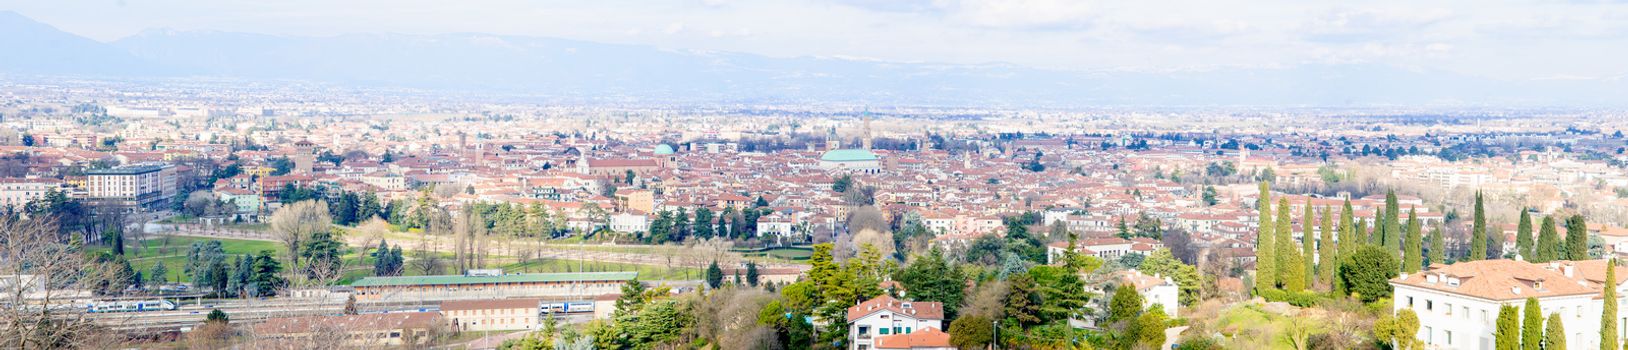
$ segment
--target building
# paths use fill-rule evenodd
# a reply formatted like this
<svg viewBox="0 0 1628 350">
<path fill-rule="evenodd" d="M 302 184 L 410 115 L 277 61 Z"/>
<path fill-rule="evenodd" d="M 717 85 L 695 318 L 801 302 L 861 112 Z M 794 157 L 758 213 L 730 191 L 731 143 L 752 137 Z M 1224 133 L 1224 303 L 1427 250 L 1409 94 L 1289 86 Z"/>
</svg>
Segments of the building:
<svg viewBox="0 0 1628 350">
<path fill-rule="evenodd" d="M 612 231 L 629 233 L 638 232 L 644 232 L 648 231 L 648 215 L 629 213 L 618 213 L 609 216 L 609 225 Z"/>
<path fill-rule="evenodd" d="M 428 340 L 431 329 L 443 321 L 439 313 L 431 312 L 407 312 L 401 313 L 367 314 L 339 316 L 313 316 L 269 319 L 252 327 L 256 336 L 275 342 L 286 343 L 290 348 L 330 346 L 329 341 L 338 341 L 349 347 L 365 347 L 396 346 L 406 344 L 423 344 Z"/>
<path fill-rule="evenodd" d="M 151 207 L 159 206 L 175 196 L 177 192 L 176 173 L 173 165 L 159 163 L 134 165 L 85 172 L 87 173 L 88 198 L 113 205 Z"/>
<path fill-rule="evenodd" d="M 1604 304 L 1600 298 L 1604 288 L 1616 288 L 1620 305 L 1624 291 L 1621 278 L 1615 286 L 1604 286 L 1606 260 L 1568 261 L 1537 263 L 1514 260 L 1483 260 L 1436 267 L 1420 273 L 1403 275 L 1389 281 L 1394 290 L 1393 303 L 1395 310 L 1411 309 L 1419 316 L 1421 327 L 1417 337 L 1433 349 L 1493 349 L 1499 307 L 1506 305 L 1521 307 L 1527 298 L 1537 298 L 1543 314 L 1558 313 L 1566 333 L 1568 349 L 1599 349 L 1599 325 Z M 1619 306 L 1619 324 L 1628 323 L 1628 310 Z M 1618 327 L 1618 333 L 1624 332 L 1624 327 Z"/>
<path fill-rule="evenodd" d="M 846 171 L 875 174 L 881 172 L 880 158 L 874 153 L 868 150 L 860 149 L 836 149 L 827 151 L 821 155 L 819 165 L 822 169 Z"/>
<path fill-rule="evenodd" d="M 520 299 L 472 300 L 451 300 L 441 302 L 440 311 L 444 319 L 458 331 L 484 331 L 527 330 L 536 329 L 540 324 L 540 311 L 541 299 L 530 298 Z"/>
<path fill-rule="evenodd" d="M 950 335 L 936 328 L 927 327 L 912 333 L 890 335 L 877 337 L 874 343 L 874 349 L 887 350 L 954 350 L 955 348 L 950 342 Z"/>
<path fill-rule="evenodd" d="M 1145 274 L 1138 270 L 1121 271 L 1117 277 L 1120 282 L 1133 287 L 1142 297 L 1144 310 L 1158 304 L 1169 318 L 1177 318 L 1179 306 L 1179 286 L 1166 276 L 1152 275 Z"/>
<path fill-rule="evenodd" d="M 1162 243 L 1148 238 L 1138 237 L 1131 239 L 1126 239 L 1114 237 L 1107 238 L 1085 239 L 1076 242 L 1075 252 L 1083 255 L 1106 259 L 1117 259 L 1126 254 L 1134 253 L 1146 255 L 1162 247 Z M 1062 256 L 1069 243 L 1065 241 L 1048 244 L 1047 251 L 1048 265 Z"/>
<path fill-rule="evenodd" d="M 875 349 L 880 337 L 900 334 L 909 335 L 918 330 L 935 329 L 942 329 L 944 315 L 942 303 L 936 302 L 918 302 L 902 301 L 887 295 L 882 295 L 848 308 L 846 316 L 850 328 L 849 332 L 851 339 L 850 350 L 864 350 Z"/>
<path fill-rule="evenodd" d="M 60 192 L 65 190 L 61 182 L 57 181 L 41 179 L 0 179 L 0 208 L 10 208 L 21 211 L 29 203 L 44 198 L 49 191 L 55 190 Z"/>
<path fill-rule="evenodd" d="M 358 301 L 393 300 L 449 300 L 494 299 L 536 297 L 559 297 L 586 298 L 609 293 L 618 293 L 623 284 L 637 277 L 637 271 L 621 272 L 575 272 L 565 273 L 495 274 L 473 273 L 461 275 L 371 277 L 364 278 L 352 284 Z"/>
<path fill-rule="evenodd" d="M 615 195 L 618 207 L 622 210 L 633 210 L 644 213 L 649 213 L 654 212 L 654 196 L 653 191 L 641 189 L 617 191 Z"/>
</svg>

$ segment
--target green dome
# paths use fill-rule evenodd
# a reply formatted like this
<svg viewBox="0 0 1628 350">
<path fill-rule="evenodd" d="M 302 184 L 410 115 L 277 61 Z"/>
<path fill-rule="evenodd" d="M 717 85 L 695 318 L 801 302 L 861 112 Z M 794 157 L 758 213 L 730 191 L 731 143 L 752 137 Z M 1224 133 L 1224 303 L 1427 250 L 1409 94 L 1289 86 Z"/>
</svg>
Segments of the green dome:
<svg viewBox="0 0 1628 350">
<path fill-rule="evenodd" d="M 832 161 L 836 162 L 851 161 L 874 161 L 878 160 L 878 156 L 869 150 L 857 149 L 840 149 L 825 152 L 821 157 L 821 161 Z"/>
<path fill-rule="evenodd" d="M 654 148 L 654 153 L 658 155 L 667 155 L 676 153 L 673 147 L 666 144 L 660 144 Z"/>
</svg>

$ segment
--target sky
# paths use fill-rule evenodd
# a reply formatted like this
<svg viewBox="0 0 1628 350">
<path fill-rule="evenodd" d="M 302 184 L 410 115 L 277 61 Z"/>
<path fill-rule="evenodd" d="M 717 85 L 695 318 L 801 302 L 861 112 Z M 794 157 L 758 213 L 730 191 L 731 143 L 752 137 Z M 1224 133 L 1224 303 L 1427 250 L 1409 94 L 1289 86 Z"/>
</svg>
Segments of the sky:
<svg viewBox="0 0 1628 350">
<path fill-rule="evenodd" d="M 359 33 L 482 33 L 549 37 L 652 46 L 676 50 L 731 51 L 778 57 L 816 56 L 907 62 L 1014 65 L 1065 70 L 1166 72 L 1352 63 L 1375 64 L 1509 80 L 1628 80 L 1628 0 L 1577 1 L 1219 0 L 752 0 L 530 1 L 508 0 L 0 0 L 0 10 L 12 10 L 73 33 L 108 42 L 153 29 L 229 31 L 285 35 L 326 36 Z"/>
</svg>

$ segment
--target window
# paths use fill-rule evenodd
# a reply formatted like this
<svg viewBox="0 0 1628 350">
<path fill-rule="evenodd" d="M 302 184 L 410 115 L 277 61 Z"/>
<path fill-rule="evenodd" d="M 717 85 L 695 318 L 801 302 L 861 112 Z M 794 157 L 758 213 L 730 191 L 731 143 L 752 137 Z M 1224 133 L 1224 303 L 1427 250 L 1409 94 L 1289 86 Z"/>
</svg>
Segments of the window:
<svg viewBox="0 0 1628 350">
<path fill-rule="evenodd" d="M 1453 315 L 1454 308 L 1452 304 L 1448 303 L 1444 303 L 1445 309 L 1445 313 L 1448 317 Z"/>
<path fill-rule="evenodd" d="M 1426 311 L 1433 311 L 1433 301 L 1431 300 L 1426 300 L 1425 307 Z"/>
<path fill-rule="evenodd" d="M 1407 304 L 1409 308 L 1415 307 L 1414 306 L 1414 298 L 1410 296 L 1410 297 L 1407 298 Z"/>
<path fill-rule="evenodd" d="M 862 325 L 858 327 L 858 333 L 862 335 L 868 334 L 870 330 L 869 326 L 864 326 Z"/>
<path fill-rule="evenodd" d="M 1452 332 L 1450 331 L 1444 331 L 1444 339 L 1445 343 L 1444 344 L 1449 346 L 1453 345 L 1452 336 Z"/>
<path fill-rule="evenodd" d="M 890 329 L 885 327 L 879 329 L 879 334 L 882 335 L 886 335 L 890 334 Z"/>
<path fill-rule="evenodd" d="M 1461 317 L 1467 320 L 1470 316 L 1470 314 L 1467 306 L 1463 306 L 1462 308 L 1461 306 Z"/>
<path fill-rule="evenodd" d="M 1425 336 L 1425 343 L 1434 345 L 1433 328 L 1429 326 L 1423 327 L 1423 332 Z"/>
</svg>

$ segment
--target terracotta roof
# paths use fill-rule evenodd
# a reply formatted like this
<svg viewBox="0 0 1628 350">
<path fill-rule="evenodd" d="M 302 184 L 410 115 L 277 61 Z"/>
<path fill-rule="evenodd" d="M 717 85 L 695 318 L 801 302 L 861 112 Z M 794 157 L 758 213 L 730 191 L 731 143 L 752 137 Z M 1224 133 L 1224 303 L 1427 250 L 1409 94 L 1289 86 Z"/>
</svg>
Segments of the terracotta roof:
<svg viewBox="0 0 1628 350">
<path fill-rule="evenodd" d="M 944 316 L 942 302 L 910 302 L 902 301 L 887 295 L 883 295 L 847 308 L 847 320 L 851 322 L 880 311 L 889 311 L 897 314 L 906 315 L 921 320 L 942 320 Z M 908 309 L 904 304 L 909 304 Z"/>
<path fill-rule="evenodd" d="M 950 335 L 935 328 L 927 327 L 910 333 L 890 335 L 877 337 L 873 344 L 876 349 L 901 349 L 924 348 L 943 348 L 950 347 Z"/>
<path fill-rule="evenodd" d="M 1522 261 L 1498 259 L 1456 263 L 1451 265 L 1432 268 L 1428 271 L 1391 279 L 1392 284 L 1410 286 L 1497 301 L 1518 300 L 1530 297 L 1543 297 L 1598 294 L 1604 278 L 1604 260 L 1578 261 L 1559 261 L 1547 263 L 1534 263 Z"/>
<path fill-rule="evenodd" d="M 439 309 L 443 311 L 466 310 L 501 309 L 532 308 L 538 308 L 541 304 L 540 299 L 530 298 L 532 299 L 503 299 L 481 300 L 455 300 L 443 301 Z"/>
</svg>

